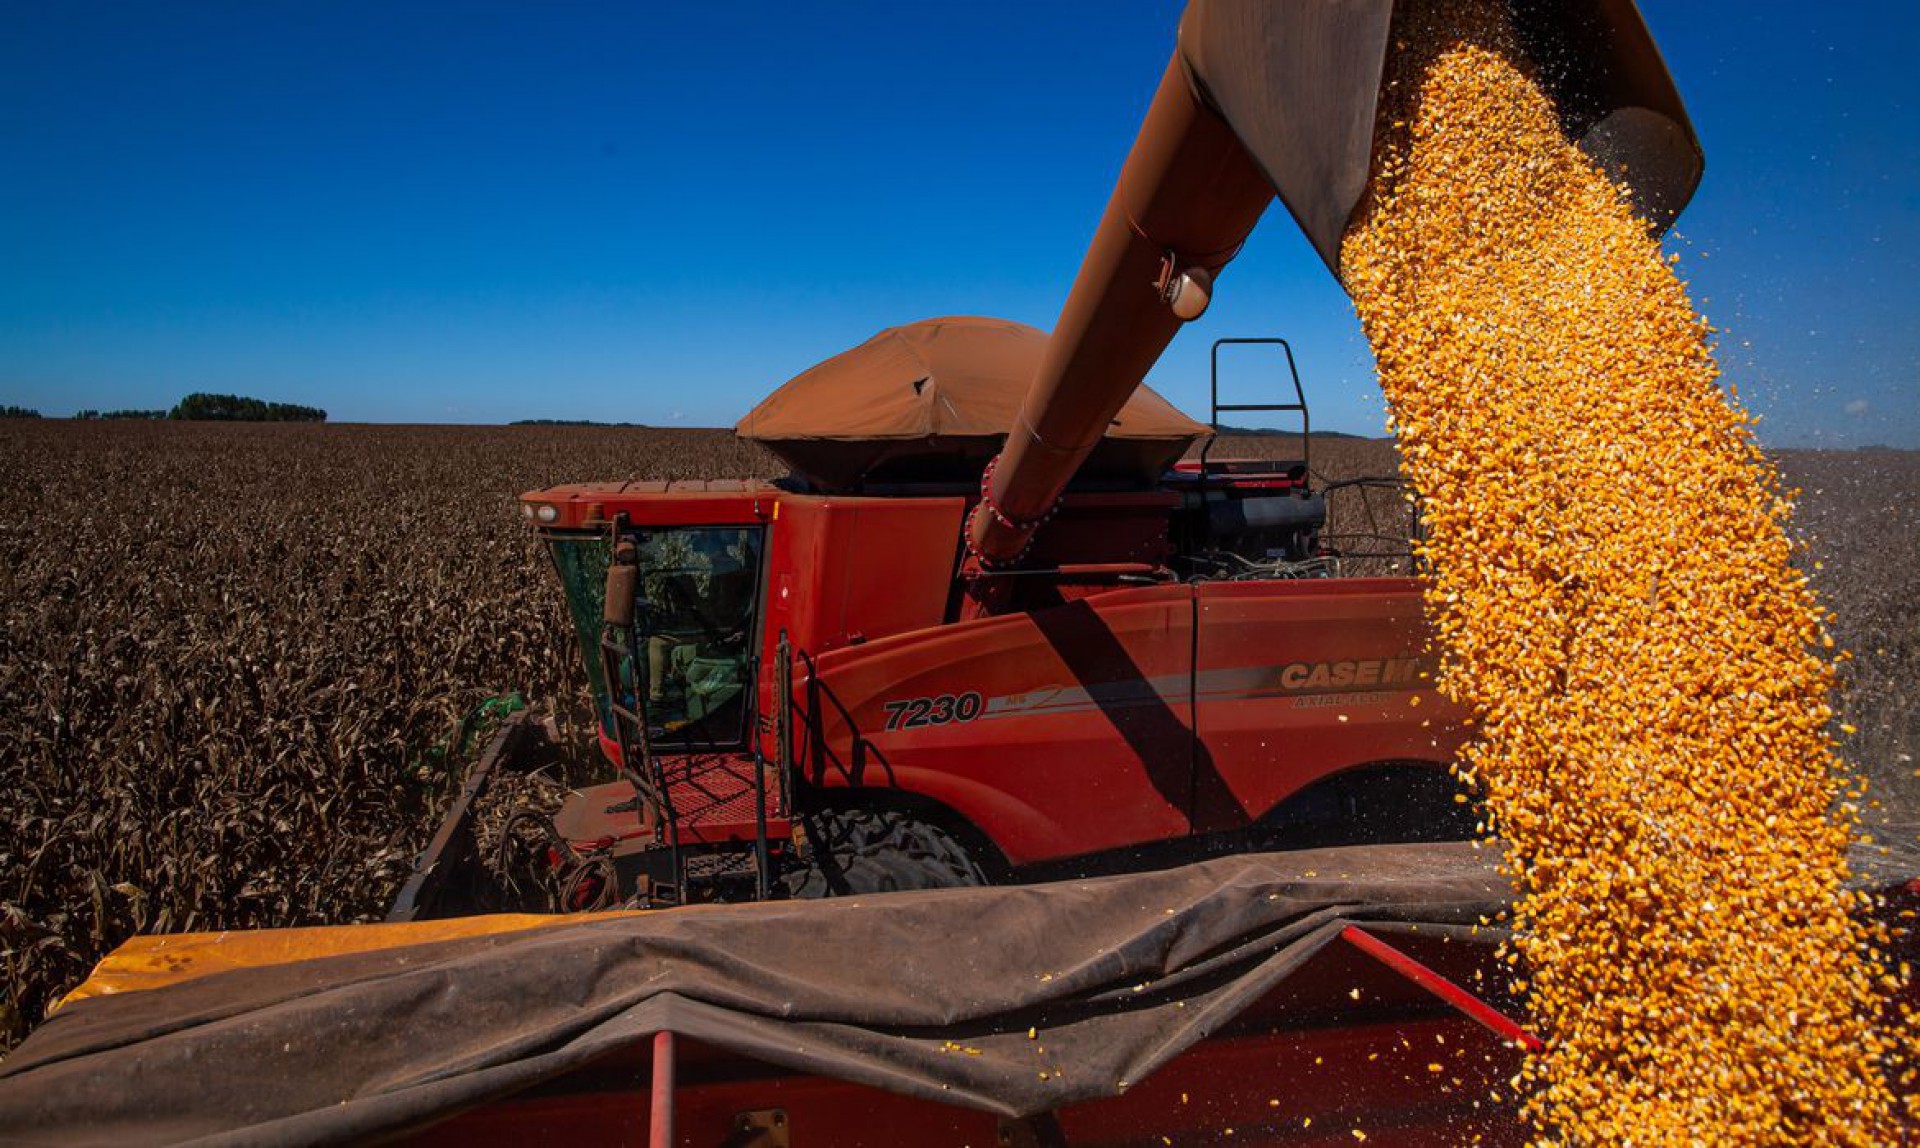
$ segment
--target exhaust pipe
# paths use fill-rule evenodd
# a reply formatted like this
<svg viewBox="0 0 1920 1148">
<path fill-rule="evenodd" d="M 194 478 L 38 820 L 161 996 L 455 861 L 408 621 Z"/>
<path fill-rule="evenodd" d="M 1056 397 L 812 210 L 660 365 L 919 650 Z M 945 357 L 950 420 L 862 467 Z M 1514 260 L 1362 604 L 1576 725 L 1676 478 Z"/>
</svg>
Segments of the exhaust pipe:
<svg viewBox="0 0 1920 1148">
<path fill-rule="evenodd" d="M 1337 277 L 1341 241 L 1367 190 L 1376 112 L 1392 46 L 1393 0 L 1192 0 L 1182 19 L 1176 49 L 1112 195 L 1004 450 L 983 475 L 982 497 L 967 525 L 969 548 L 985 566 L 1015 563 L 1069 481 L 1182 324 L 1203 312 L 1216 280 L 1276 194 Z M 1557 106 L 1568 135 L 1625 185 L 1639 213 L 1664 231 L 1697 188 L 1705 164 L 1692 125 L 1633 0 L 1518 0 L 1514 26 Z"/>
</svg>

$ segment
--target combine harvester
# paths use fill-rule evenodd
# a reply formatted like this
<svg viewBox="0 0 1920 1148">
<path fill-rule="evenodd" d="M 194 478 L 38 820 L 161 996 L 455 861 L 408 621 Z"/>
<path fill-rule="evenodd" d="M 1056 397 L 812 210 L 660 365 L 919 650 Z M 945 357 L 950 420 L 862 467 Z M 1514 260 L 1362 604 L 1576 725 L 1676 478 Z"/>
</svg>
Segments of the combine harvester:
<svg viewBox="0 0 1920 1148">
<path fill-rule="evenodd" d="M 794 467 L 785 481 L 577 485 L 526 494 L 523 511 L 551 549 L 595 687 L 602 750 L 621 777 L 513 824 L 538 828 L 558 916 L 472 915 L 508 904 L 475 854 L 474 811 L 551 736 L 523 714 L 501 727 L 384 925 L 135 939 L 112 956 L 0 1070 L 0 1142 L 109 1140 L 627 1142 L 661 1145 L 1058 1145 L 1515 1142 L 1523 1138 L 1508 1080 L 1536 1039 L 1517 1023 L 1494 958 L 1507 890 L 1472 834 L 1474 804 L 1446 772 L 1463 724 L 1436 693 L 1416 580 L 1357 576 L 1307 464 L 1178 459 L 1206 432 L 1139 384 L 1181 325 L 1204 312 L 1217 278 L 1277 192 L 1330 267 L 1364 189 L 1393 4 L 1197 0 L 1053 335 L 993 319 L 940 319 L 895 328 L 789 382 L 738 426 Z M 1664 227 L 1692 195 L 1702 162 L 1686 113 L 1629 0 L 1524 5 L 1521 24 L 1538 57 L 1562 63 L 1553 87 L 1571 134 L 1611 167 L 1625 164 L 1644 215 Z M 1214 411 L 1307 411 L 1295 376 L 1282 403 L 1219 403 L 1219 358 L 1249 340 L 1215 346 Z"/>
</svg>

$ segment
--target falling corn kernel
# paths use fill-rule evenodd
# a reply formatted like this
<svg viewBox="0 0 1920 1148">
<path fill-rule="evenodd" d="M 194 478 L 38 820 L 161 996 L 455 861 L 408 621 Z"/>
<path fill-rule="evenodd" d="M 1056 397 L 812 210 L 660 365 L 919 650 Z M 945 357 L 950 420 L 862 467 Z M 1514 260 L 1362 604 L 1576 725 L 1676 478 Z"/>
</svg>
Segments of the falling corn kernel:
<svg viewBox="0 0 1920 1148">
<path fill-rule="evenodd" d="M 1898 1105 L 1881 1065 L 1898 1062 L 1900 1034 L 1881 1025 L 1874 942 L 1845 886 L 1845 852 L 1859 828 L 1829 727 L 1834 644 L 1809 582 L 1791 569 L 1790 499 L 1752 437 L 1751 420 L 1718 386 L 1711 334 L 1649 228 L 1589 156 L 1569 140 L 1506 21 L 1507 5 L 1473 0 L 1411 0 L 1393 6 L 1397 44 L 1381 99 L 1372 183 L 1343 244 L 1340 267 L 1375 356 L 1408 480 L 1423 509 L 1429 611 L 1443 656 L 1436 687 L 1474 718 L 1459 767 L 1485 794 L 1489 829 L 1503 839 L 1518 898 L 1509 963 L 1524 962 L 1531 1016 L 1551 1042 L 1512 1082 L 1543 1141 L 1574 1144 L 1685 1142 L 1705 1134 L 1731 1144 L 1895 1142 Z"/>
</svg>

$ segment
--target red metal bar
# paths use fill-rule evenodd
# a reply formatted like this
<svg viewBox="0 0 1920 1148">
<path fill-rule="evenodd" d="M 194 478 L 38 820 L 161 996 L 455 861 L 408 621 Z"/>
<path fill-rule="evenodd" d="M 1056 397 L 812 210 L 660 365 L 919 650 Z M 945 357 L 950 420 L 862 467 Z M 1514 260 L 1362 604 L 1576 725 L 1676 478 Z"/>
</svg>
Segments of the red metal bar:
<svg viewBox="0 0 1920 1148">
<path fill-rule="evenodd" d="M 674 1125 L 675 1054 L 673 1033 L 669 1031 L 662 1031 L 655 1034 L 653 1042 L 651 1098 L 649 1113 L 649 1148 L 672 1148 L 675 1142 Z"/>
<path fill-rule="evenodd" d="M 1355 926 L 1349 924 L 1341 933 L 1341 939 L 1345 940 L 1446 1002 L 1473 1020 L 1506 1039 L 1513 1041 L 1529 1052 L 1544 1051 L 1545 1043 L 1525 1028 L 1476 996 L 1404 952 Z"/>
</svg>

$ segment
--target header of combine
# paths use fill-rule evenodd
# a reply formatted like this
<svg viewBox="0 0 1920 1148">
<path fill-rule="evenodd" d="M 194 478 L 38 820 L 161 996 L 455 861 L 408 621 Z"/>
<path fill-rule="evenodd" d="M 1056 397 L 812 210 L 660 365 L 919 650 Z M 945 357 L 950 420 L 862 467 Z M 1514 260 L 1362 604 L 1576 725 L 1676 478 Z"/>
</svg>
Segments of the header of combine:
<svg viewBox="0 0 1920 1148">
<path fill-rule="evenodd" d="M 1277 193 L 1336 275 L 1341 239 L 1368 186 L 1375 114 L 1392 44 L 1393 0 L 1193 0 L 1183 16 L 1176 48 L 1061 314 L 1043 363 L 968 525 L 970 549 L 988 566 L 1015 561 L 1113 417 L 1184 323 L 1204 313 L 1218 276 Z M 1703 173 L 1703 156 L 1679 96 L 1632 0 L 1516 3 L 1516 27 L 1542 71 L 1571 136 L 1623 182 L 1646 218 L 1664 228 L 1686 204 Z"/>
</svg>

